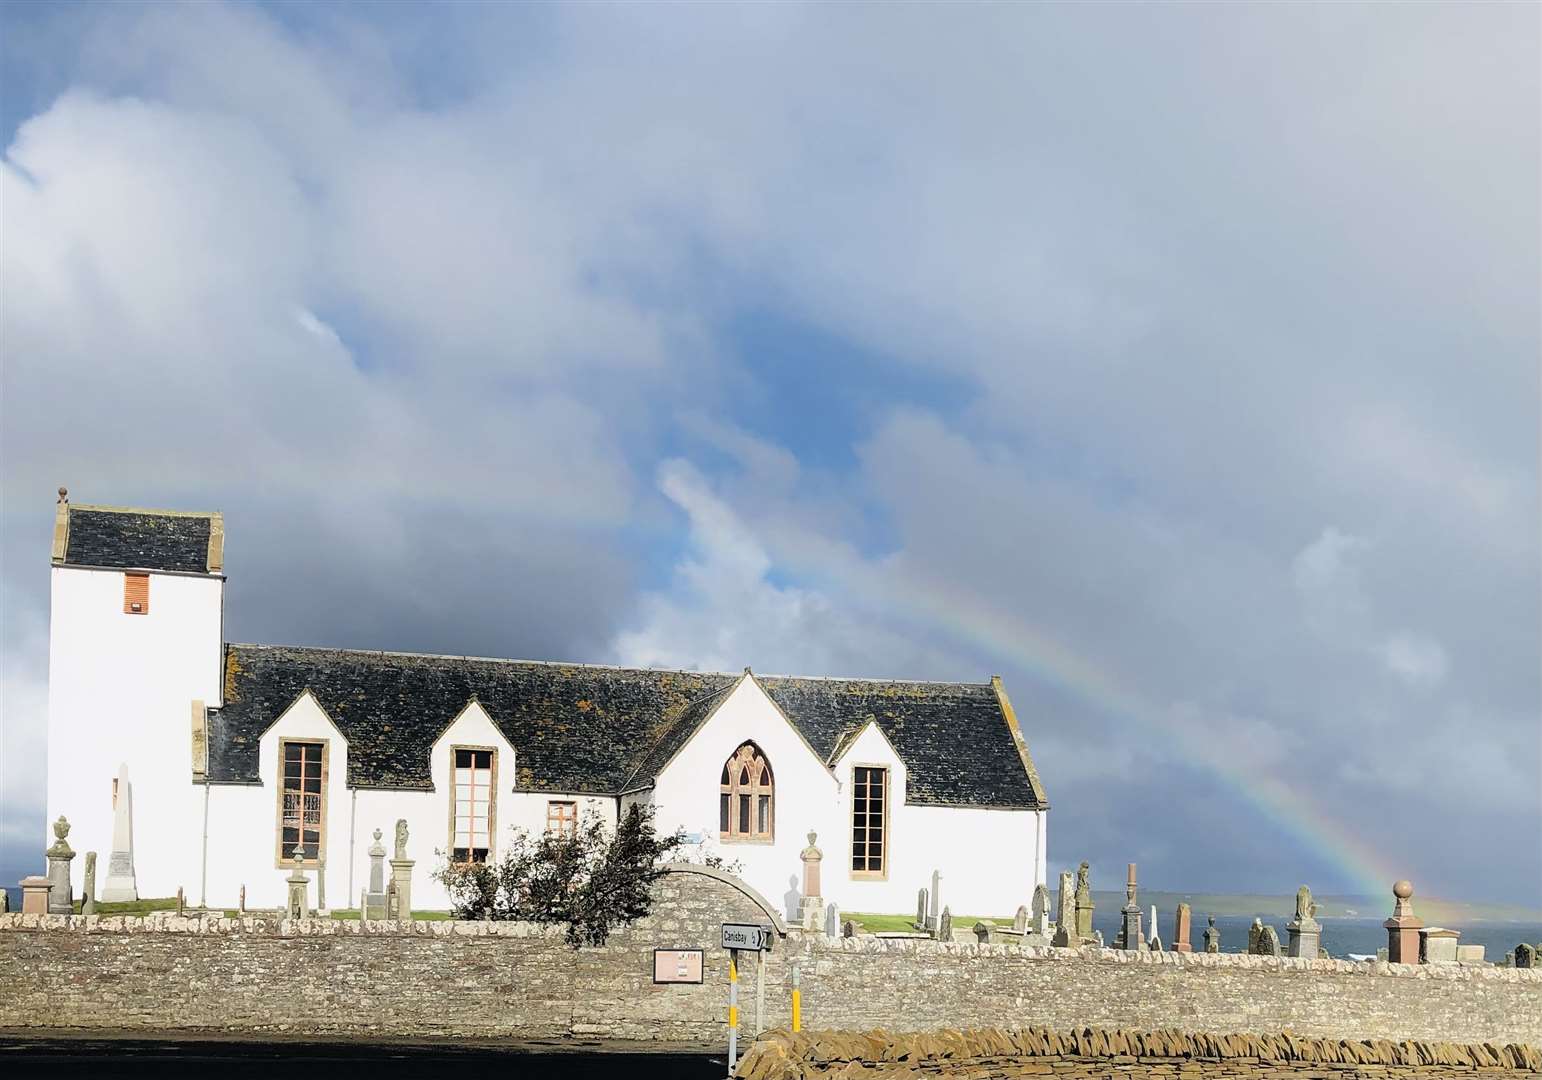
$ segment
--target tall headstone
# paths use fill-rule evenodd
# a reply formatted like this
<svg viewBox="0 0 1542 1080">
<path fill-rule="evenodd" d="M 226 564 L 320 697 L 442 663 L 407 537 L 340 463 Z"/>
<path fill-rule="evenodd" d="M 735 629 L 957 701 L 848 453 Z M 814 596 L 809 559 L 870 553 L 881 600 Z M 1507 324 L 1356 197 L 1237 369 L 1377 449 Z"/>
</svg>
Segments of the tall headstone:
<svg viewBox="0 0 1542 1080">
<path fill-rule="evenodd" d="M 1029 909 L 1025 906 L 1021 904 L 1014 915 L 1013 926 L 1014 931 L 1021 933 L 1027 933 L 1029 922 Z"/>
<path fill-rule="evenodd" d="M 946 941 L 952 941 L 952 918 L 950 908 L 944 907 L 939 918 L 937 936 L 939 940 Z"/>
<path fill-rule="evenodd" d="M 1261 945 L 1263 929 L 1262 919 L 1256 916 L 1249 929 L 1247 952 L 1251 955 L 1259 955 L 1261 951 Z"/>
<path fill-rule="evenodd" d="M 246 887 L 243 883 L 240 887 L 238 905 L 238 914 L 242 915 L 246 915 Z"/>
<path fill-rule="evenodd" d="M 121 763 L 114 789 L 114 813 L 113 846 L 109 858 L 107 875 L 101 895 L 101 901 L 114 903 L 138 900 L 133 853 L 132 810 L 132 790 L 126 765 Z"/>
<path fill-rule="evenodd" d="M 1052 942 L 1056 947 L 1078 947 L 1081 943 L 1077 933 L 1076 924 L 1077 915 L 1074 892 L 1073 876 L 1070 871 L 1063 871 L 1060 875 L 1055 933 Z"/>
<path fill-rule="evenodd" d="M 368 851 L 370 860 L 369 881 L 361 902 L 361 918 L 368 920 L 383 920 L 388 918 L 385 873 L 385 861 L 386 851 L 382 841 L 382 829 L 376 828 L 373 834 L 373 842 Z"/>
<path fill-rule="evenodd" d="M 1320 951 L 1321 925 L 1315 918 L 1316 906 L 1309 888 L 1303 884 L 1297 891 L 1294 918 L 1287 924 L 1289 956 L 1307 959 L 1317 959 Z"/>
<path fill-rule="evenodd" d="M 48 901 L 48 911 L 52 914 L 74 914 L 71 878 L 71 863 L 76 853 L 70 848 L 66 838 L 72 826 L 62 814 L 54 823 L 52 827 L 56 840 L 46 851 L 48 870 L 47 875 L 52 886 Z"/>
<path fill-rule="evenodd" d="M 1206 953 L 1220 953 L 1221 937 L 1220 932 L 1215 923 L 1215 918 L 1212 913 L 1208 918 L 1208 925 L 1204 932 L 1204 947 Z"/>
<path fill-rule="evenodd" d="M 303 850 L 297 845 L 292 856 L 292 871 L 286 881 L 288 887 L 286 909 L 286 917 L 292 919 L 302 919 L 308 916 L 308 891 L 309 879 L 303 868 Z"/>
<path fill-rule="evenodd" d="M 1189 903 L 1178 903 L 1175 915 L 1172 946 L 1174 951 L 1182 953 L 1188 953 L 1192 951 L 1191 937 L 1191 909 Z"/>
<path fill-rule="evenodd" d="M 1393 915 L 1383 924 L 1388 932 L 1388 962 L 1410 964 L 1417 964 L 1419 960 L 1419 930 L 1423 928 L 1423 923 L 1414 913 L 1411 901 L 1414 889 L 1408 880 L 1400 880 L 1393 885 L 1395 904 Z"/>
<path fill-rule="evenodd" d="M 317 886 L 317 905 L 318 913 L 324 917 L 329 914 L 326 898 L 325 886 L 326 876 L 326 864 L 324 855 L 319 854 L 316 876 Z"/>
<path fill-rule="evenodd" d="M 83 915 L 96 915 L 96 878 L 97 852 L 89 851 L 85 855 L 82 911 Z"/>
<path fill-rule="evenodd" d="M 1144 946 L 1144 939 L 1141 932 L 1142 914 L 1139 906 L 1136 901 L 1137 891 L 1136 864 L 1132 862 L 1127 865 L 1127 902 L 1122 911 L 1121 947 L 1128 951 L 1140 951 Z"/>
<path fill-rule="evenodd" d="M 1075 894 L 1075 933 L 1077 938 L 1076 945 L 1090 943 L 1093 939 L 1093 915 L 1094 907 L 1090 885 L 1090 867 L 1088 862 L 1084 861 L 1079 865 Z"/>
<path fill-rule="evenodd" d="M 923 887 L 918 890 L 917 905 L 917 913 L 915 923 L 916 929 L 925 929 L 928 924 L 928 890 Z"/>
<path fill-rule="evenodd" d="M 1146 944 L 1150 951 L 1159 952 L 1163 951 L 1163 944 L 1159 936 L 1156 904 L 1152 904 L 1150 912 L 1149 935 Z"/>
<path fill-rule="evenodd" d="M 817 931 L 821 928 L 824 906 L 821 891 L 821 871 L 822 853 L 816 845 L 817 835 L 813 830 L 807 834 L 808 845 L 801 853 L 803 886 L 800 912 L 802 925 L 806 930 Z"/>
<path fill-rule="evenodd" d="M 412 910 L 411 899 L 412 871 L 415 861 L 407 858 L 408 826 L 406 819 L 398 819 L 395 828 L 395 857 L 390 860 L 392 871 L 392 884 L 395 893 L 396 918 L 403 921 L 410 920 Z"/>
<path fill-rule="evenodd" d="M 940 872 L 934 869 L 931 880 L 930 897 L 930 916 L 928 922 L 928 929 L 935 931 L 940 927 L 940 916 L 942 908 L 940 898 L 940 885 L 942 878 Z"/>
<path fill-rule="evenodd" d="M 840 936 L 841 924 L 840 913 L 837 904 L 833 901 L 826 907 L 824 933 L 831 938 Z"/>
<path fill-rule="evenodd" d="M 1035 944 L 1047 944 L 1051 929 L 1049 914 L 1049 894 L 1046 886 L 1042 882 L 1035 887 L 1032 900 L 1030 932 L 1046 940 Z"/>
<path fill-rule="evenodd" d="M 9 899 L 8 890 L 0 886 L 0 914 L 5 914 L 9 912 Z"/>
</svg>

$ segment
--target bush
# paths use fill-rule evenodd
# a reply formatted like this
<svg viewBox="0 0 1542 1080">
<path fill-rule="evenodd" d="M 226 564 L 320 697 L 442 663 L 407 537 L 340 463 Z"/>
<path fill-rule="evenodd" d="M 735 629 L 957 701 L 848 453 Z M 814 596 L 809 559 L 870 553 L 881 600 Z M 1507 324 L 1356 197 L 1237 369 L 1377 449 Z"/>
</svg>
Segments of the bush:
<svg viewBox="0 0 1542 1080">
<path fill-rule="evenodd" d="M 663 873 L 661 862 L 685 842 L 682 832 L 659 838 L 654 828 L 652 807 L 632 805 L 611 835 L 601 820 L 592 816 L 570 836 L 548 832 L 533 837 L 523 829 L 513 830 L 510 843 L 494 863 L 457 864 L 438 851 L 443 862 L 434 875 L 448 890 L 456 918 L 564 924 L 568 943 L 574 946 L 604 944 L 613 928 L 645 916 L 651 908 L 651 886 Z"/>
</svg>

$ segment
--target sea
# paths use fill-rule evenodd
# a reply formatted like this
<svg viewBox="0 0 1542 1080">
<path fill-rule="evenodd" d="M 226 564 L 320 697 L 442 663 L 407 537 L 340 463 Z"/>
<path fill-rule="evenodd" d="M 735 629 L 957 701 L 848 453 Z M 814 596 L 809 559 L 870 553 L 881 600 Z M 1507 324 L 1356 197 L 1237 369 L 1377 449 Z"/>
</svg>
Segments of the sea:
<svg viewBox="0 0 1542 1080">
<path fill-rule="evenodd" d="M 1388 944 L 1382 918 L 1319 917 L 1322 928 L 1321 946 L 1334 958 L 1348 958 L 1351 954 L 1373 956 Z M 1542 942 L 1542 922 L 1465 922 L 1452 928 L 1460 931 L 1459 945 L 1477 944 L 1485 946 L 1485 959 L 1496 963 L 1522 941 L 1537 945 Z M 1215 925 L 1221 932 L 1221 952 L 1246 952 L 1249 931 L 1254 915 L 1216 916 Z M 1094 928 L 1103 934 L 1105 942 L 1112 943 L 1118 933 L 1120 917 L 1117 910 L 1106 914 L 1100 906 L 1094 913 Z M 1206 915 L 1197 909 L 1192 917 L 1191 943 L 1195 951 L 1203 950 Z M 1287 917 L 1259 913 L 1258 917 L 1276 929 L 1283 950 L 1288 942 Z M 1164 947 L 1170 948 L 1174 917 L 1172 912 L 1159 910 L 1159 931 Z M 1143 917 L 1143 932 L 1150 933 L 1148 906 Z"/>
</svg>

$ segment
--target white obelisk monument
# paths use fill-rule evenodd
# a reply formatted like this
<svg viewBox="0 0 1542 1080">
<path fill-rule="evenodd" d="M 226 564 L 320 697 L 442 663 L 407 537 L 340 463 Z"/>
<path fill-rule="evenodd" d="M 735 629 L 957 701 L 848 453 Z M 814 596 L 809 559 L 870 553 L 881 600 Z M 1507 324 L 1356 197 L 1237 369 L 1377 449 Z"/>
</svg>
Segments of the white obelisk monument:
<svg viewBox="0 0 1542 1080">
<path fill-rule="evenodd" d="M 119 770 L 114 808 L 113 846 L 110 856 L 105 884 L 99 896 L 102 902 L 134 901 L 138 899 L 133 859 L 131 792 L 126 763 L 122 763 Z"/>
</svg>

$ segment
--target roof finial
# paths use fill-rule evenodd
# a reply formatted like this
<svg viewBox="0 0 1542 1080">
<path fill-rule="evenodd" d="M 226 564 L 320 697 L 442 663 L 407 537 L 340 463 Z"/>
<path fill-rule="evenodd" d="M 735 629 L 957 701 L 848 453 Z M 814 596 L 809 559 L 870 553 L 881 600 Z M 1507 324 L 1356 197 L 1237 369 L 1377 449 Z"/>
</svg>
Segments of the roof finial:
<svg viewBox="0 0 1542 1080">
<path fill-rule="evenodd" d="M 66 487 L 60 486 L 58 489 L 58 503 L 67 504 L 69 500 L 68 497 L 68 491 Z"/>
</svg>

